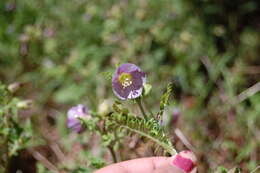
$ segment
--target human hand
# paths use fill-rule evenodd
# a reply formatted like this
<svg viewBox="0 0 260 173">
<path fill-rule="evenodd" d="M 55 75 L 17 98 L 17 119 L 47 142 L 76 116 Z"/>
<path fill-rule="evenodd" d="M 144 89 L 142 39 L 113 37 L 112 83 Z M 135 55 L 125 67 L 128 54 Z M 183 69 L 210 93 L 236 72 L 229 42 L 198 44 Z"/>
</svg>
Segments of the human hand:
<svg viewBox="0 0 260 173">
<path fill-rule="evenodd" d="M 190 151 L 183 151 L 178 154 L 172 157 L 155 157 L 136 159 L 122 162 L 110 165 L 95 172 L 96 173 L 195 173 L 197 172 L 196 163 L 196 158 L 194 154 Z"/>
</svg>

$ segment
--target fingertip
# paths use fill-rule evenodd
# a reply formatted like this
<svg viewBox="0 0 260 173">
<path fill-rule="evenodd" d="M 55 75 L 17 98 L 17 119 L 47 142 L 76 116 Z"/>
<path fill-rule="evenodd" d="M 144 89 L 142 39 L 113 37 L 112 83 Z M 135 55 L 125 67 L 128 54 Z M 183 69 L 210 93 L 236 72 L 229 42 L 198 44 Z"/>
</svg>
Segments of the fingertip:
<svg viewBox="0 0 260 173">
<path fill-rule="evenodd" d="M 197 171 L 196 165 L 197 161 L 196 157 L 194 153 L 188 150 L 184 150 L 186 151 L 183 151 L 179 153 L 172 157 L 172 165 L 180 169 L 186 173 L 196 173 Z"/>
<path fill-rule="evenodd" d="M 185 151 L 182 151 L 179 153 L 181 156 L 186 158 L 192 160 L 192 161 L 195 165 L 197 163 L 197 159 L 195 155 L 192 151 L 188 150 L 183 150 Z"/>
</svg>

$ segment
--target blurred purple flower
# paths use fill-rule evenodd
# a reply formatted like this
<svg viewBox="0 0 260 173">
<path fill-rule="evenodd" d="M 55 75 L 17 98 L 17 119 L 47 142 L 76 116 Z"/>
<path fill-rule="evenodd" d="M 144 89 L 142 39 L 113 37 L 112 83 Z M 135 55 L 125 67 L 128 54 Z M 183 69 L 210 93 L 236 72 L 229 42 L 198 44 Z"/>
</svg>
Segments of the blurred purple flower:
<svg viewBox="0 0 260 173">
<path fill-rule="evenodd" d="M 172 123 L 175 124 L 176 124 L 178 120 L 181 113 L 179 108 L 174 108 L 172 114 Z"/>
<path fill-rule="evenodd" d="M 89 115 L 88 109 L 87 107 L 81 104 L 78 105 L 73 107 L 68 110 L 67 115 L 67 124 L 68 128 L 72 129 L 75 132 L 79 133 L 83 131 L 84 130 L 84 126 L 83 128 L 80 121 L 78 118 L 90 118 L 90 113 Z"/>
<path fill-rule="evenodd" d="M 143 89 L 143 85 L 144 85 L 146 81 L 146 77 L 144 71 L 143 73 L 139 67 L 135 65 L 130 63 L 125 63 L 127 64 L 123 64 L 118 67 L 112 78 L 112 84 L 113 92 L 114 92 L 116 96 L 123 100 L 130 99 L 134 99 L 138 97 L 142 94 Z"/>
</svg>

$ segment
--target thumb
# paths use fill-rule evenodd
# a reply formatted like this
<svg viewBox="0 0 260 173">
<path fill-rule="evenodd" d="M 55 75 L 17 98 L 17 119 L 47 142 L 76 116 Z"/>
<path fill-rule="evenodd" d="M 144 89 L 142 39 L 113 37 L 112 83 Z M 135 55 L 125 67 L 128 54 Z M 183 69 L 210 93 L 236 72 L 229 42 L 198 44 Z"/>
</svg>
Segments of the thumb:
<svg viewBox="0 0 260 173">
<path fill-rule="evenodd" d="M 190 151 L 183 151 L 178 154 L 172 157 L 158 157 L 144 158 L 126 161 L 115 164 L 110 165 L 106 167 L 96 171 L 95 173 L 142 173 L 146 172 L 147 173 L 196 173 L 196 159 L 194 154 Z"/>
<path fill-rule="evenodd" d="M 165 162 L 164 162 L 160 165 L 157 164 L 156 168 L 153 173 L 197 173 L 196 162 L 197 161 L 195 155 L 190 151 L 183 151 L 174 156 L 166 159 Z"/>
</svg>

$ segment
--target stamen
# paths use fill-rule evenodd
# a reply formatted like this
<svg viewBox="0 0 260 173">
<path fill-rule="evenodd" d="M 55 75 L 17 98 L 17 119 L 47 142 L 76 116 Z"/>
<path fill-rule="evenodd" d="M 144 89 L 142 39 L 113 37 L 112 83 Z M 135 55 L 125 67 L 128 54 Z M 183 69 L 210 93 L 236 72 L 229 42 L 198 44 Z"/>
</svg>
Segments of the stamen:
<svg viewBox="0 0 260 173">
<path fill-rule="evenodd" d="M 131 85 L 132 83 L 133 82 L 129 79 L 127 77 L 123 83 L 122 82 L 123 88 L 125 88 Z"/>
<path fill-rule="evenodd" d="M 128 86 L 132 85 L 132 79 L 131 81 L 132 77 L 130 74 L 126 73 L 122 73 L 119 78 L 119 80 L 124 89 L 127 87 L 130 87 Z"/>
</svg>

